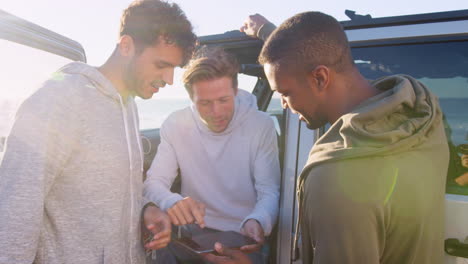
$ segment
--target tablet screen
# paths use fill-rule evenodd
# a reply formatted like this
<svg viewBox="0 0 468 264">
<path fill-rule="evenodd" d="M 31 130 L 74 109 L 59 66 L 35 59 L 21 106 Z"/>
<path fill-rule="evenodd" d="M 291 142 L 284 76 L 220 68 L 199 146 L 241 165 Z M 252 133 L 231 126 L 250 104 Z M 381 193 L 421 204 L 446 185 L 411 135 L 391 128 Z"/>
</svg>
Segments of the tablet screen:
<svg viewBox="0 0 468 264">
<path fill-rule="evenodd" d="M 191 238 L 181 238 L 174 241 L 193 251 L 199 254 L 202 253 L 208 253 L 214 251 L 214 243 L 218 242 L 222 243 L 225 247 L 230 248 L 239 248 L 246 245 L 256 244 L 256 241 L 251 238 L 234 231 L 223 231 L 217 232 L 210 233 L 194 236 L 190 239 Z"/>
</svg>

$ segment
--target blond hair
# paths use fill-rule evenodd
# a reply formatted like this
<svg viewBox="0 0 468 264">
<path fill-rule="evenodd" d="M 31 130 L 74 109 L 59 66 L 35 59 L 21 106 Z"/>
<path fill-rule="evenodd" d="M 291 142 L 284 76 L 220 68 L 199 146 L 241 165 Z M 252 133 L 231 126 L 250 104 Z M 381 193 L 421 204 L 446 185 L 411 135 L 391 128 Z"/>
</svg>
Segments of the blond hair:
<svg viewBox="0 0 468 264">
<path fill-rule="evenodd" d="M 228 77 L 232 79 L 232 86 L 236 91 L 238 84 L 237 76 L 239 71 L 239 64 L 234 56 L 226 52 L 221 48 L 211 48 L 204 46 L 196 51 L 192 59 L 188 64 L 182 78 L 185 87 L 191 98 L 193 95 L 193 91 L 192 87 L 195 82 L 212 80 L 224 77 Z"/>
</svg>

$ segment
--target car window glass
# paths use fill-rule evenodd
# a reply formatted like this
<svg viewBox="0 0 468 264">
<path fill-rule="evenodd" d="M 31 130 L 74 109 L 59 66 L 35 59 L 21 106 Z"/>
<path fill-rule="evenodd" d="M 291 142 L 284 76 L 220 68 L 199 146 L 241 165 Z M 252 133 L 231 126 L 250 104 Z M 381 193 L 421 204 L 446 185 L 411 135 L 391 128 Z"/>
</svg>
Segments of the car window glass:
<svg viewBox="0 0 468 264">
<path fill-rule="evenodd" d="M 273 118 L 278 135 L 281 135 L 281 127 L 283 120 L 283 114 L 284 112 L 281 103 L 280 95 L 276 92 L 274 92 L 267 109 L 266 112 L 269 113 L 272 118 Z"/>
<path fill-rule="evenodd" d="M 384 76 L 396 74 L 405 74 L 413 76 L 426 85 L 438 96 L 444 116 L 444 120 L 450 151 L 450 163 L 447 178 L 447 193 L 468 195 L 468 182 L 463 186 L 461 177 L 468 177 L 468 140 L 468 41 L 458 41 L 456 42 L 447 42 L 390 46 L 371 47 L 353 48 L 353 56 L 358 67 L 365 77 L 369 79 L 376 79 Z M 464 162 L 461 158 L 467 158 Z"/>
<path fill-rule="evenodd" d="M 37 89 L 41 83 L 48 79 L 56 71 L 71 60 L 54 54 L 12 42 L 0 39 L 0 110 L 0 152 L 3 148 L 3 144 L 7 135 L 9 134 L 17 110 L 21 103 Z"/>
<path fill-rule="evenodd" d="M 238 84 L 239 88 L 245 90 L 249 92 L 252 92 L 254 88 L 257 81 L 257 77 L 255 77 L 243 74 L 239 74 L 238 77 Z"/>
<path fill-rule="evenodd" d="M 140 129 L 142 130 L 159 128 L 165 119 L 173 112 L 184 108 L 190 105 L 191 103 L 190 99 L 182 83 L 182 77 L 184 70 L 180 68 L 176 68 L 174 74 L 173 85 L 167 85 L 164 87 L 159 89 L 159 92 L 153 95 L 151 99 L 144 100 L 138 97 L 135 100 L 138 107 L 140 125 Z"/>
<path fill-rule="evenodd" d="M 173 112 L 184 108 L 190 105 L 192 103 L 188 97 L 172 97 L 162 98 L 155 94 L 152 99 L 147 100 L 143 100 L 139 98 L 136 98 L 136 102 L 138 106 L 139 117 L 140 125 L 140 129 L 142 130 L 159 128 L 165 119 Z"/>
</svg>

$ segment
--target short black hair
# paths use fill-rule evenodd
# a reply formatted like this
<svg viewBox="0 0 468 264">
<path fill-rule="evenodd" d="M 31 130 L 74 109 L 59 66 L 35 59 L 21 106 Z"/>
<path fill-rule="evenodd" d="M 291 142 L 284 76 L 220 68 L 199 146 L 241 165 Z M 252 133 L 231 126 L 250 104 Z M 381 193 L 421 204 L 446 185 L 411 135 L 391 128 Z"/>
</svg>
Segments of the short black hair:
<svg viewBox="0 0 468 264">
<path fill-rule="evenodd" d="M 323 65 L 332 68 L 337 71 L 341 71 L 354 64 L 346 35 L 341 25 L 335 18 L 320 12 L 304 12 L 296 15 L 288 19 L 277 28 L 266 41 L 259 56 L 259 62 L 262 64 L 276 64 L 290 66 L 294 66 L 309 70 L 313 69 L 319 65 Z"/>
<path fill-rule="evenodd" d="M 193 52 L 196 41 L 196 36 L 193 32 L 193 28 L 191 24 L 184 13 L 177 4 L 158 0 L 138 0 L 131 3 L 128 8 L 124 10 L 121 18 L 120 29 L 120 36 L 126 35 L 131 36 L 135 43 L 137 51 L 141 52 L 145 47 L 156 44 L 160 36 L 168 43 L 173 43 L 182 49 L 184 56 L 183 64 L 187 63 Z"/>
</svg>

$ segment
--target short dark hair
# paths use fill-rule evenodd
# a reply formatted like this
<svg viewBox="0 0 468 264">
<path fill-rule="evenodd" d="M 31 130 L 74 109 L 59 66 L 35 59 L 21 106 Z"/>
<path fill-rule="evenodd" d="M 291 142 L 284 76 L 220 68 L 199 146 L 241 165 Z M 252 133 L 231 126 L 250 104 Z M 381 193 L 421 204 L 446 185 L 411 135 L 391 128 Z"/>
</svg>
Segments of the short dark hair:
<svg viewBox="0 0 468 264">
<path fill-rule="evenodd" d="M 319 65 L 323 65 L 332 68 L 337 71 L 341 71 L 354 64 L 346 35 L 340 23 L 334 18 L 320 12 L 304 12 L 296 15 L 283 22 L 271 35 L 263 46 L 259 59 L 260 64 L 277 64 L 300 67 L 306 70 L 311 70 Z"/>
<path fill-rule="evenodd" d="M 193 32 L 192 26 L 184 13 L 177 4 L 158 0 L 136 0 L 130 4 L 128 8 L 124 10 L 121 18 L 120 29 L 120 36 L 126 35 L 131 36 L 135 43 L 137 52 L 141 52 L 145 47 L 156 44 L 161 36 L 168 43 L 174 43 L 182 49 L 184 56 L 183 64 L 185 64 L 190 58 L 194 49 L 196 40 L 196 36 Z"/>
<path fill-rule="evenodd" d="M 238 80 L 237 76 L 239 71 L 239 65 L 235 57 L 231 54 L 218 47 L 209 47 L 203 46 L 196 51 L 192 59 L 187 66 L 182 78 L 185 87 L 191 98 L 193 95 L 193 90 L 192 86 L 194 82 L 211 80 L 223 77 L 231 77 L 233 89 L 237 90 Z"/>
</svg>

